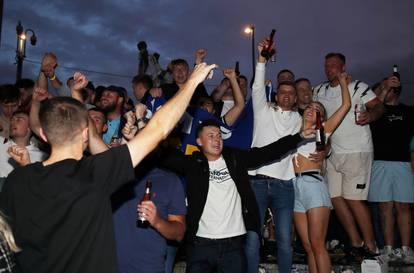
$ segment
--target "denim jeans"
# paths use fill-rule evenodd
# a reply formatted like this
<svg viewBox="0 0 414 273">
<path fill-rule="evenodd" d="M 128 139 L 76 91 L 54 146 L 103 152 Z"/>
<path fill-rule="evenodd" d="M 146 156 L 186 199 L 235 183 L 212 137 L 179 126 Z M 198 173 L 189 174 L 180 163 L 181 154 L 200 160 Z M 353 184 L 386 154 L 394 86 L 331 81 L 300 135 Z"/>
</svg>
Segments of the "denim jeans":
<svg viewBox="0 0 414 273">
<path fill-rule="evenodd" d="M 244 250 L 245 240 L 245 236 L 238 236 L 225 239 L 208 239 L 197 237 L 194 241 L 187 245 L 187 264 L 186 273 L 208 273 L 212 272 L 223 273 L 246 273 L 246 259 Z"/>
<path fill-rule="evenodd" d="M 277 248 L 277 258 L 278 268 L 280 273 L 290 273 L 292 264 L 292 253 L 291 238 L 293 214 L 294 202 L 294 190 L 292 180 L 283 180 L 272 178 L 258 178 L 256 177 L 251 179 L 251 184 L 257 200 L 260 212 L 261 225 L 263 226 L 265 213 L 267 208 L 270 207 L 273 213 L 275 224 L 275 229 Z M 250 231 L 247 233 L 246 244 L 246 252 L 248 268 L 247 273 L 257 273 L 260 261 L 260 237 L 254 232 Z"/>
</svg>

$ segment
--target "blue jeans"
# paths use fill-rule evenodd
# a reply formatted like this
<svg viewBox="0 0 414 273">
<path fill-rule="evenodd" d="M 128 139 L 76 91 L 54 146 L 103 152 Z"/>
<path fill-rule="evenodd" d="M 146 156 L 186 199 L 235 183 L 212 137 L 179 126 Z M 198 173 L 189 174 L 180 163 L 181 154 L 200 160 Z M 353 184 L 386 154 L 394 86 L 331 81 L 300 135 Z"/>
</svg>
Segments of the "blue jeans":
<svg viewBox="0 0 414 273">
<path fill-rule="evenodd" d="M 275 229 L 277 248 L 277 256 L 278 268 L 280 273 L 290 273 L 292 264 L 292 253 L 291 238 L 293 214 L 294 202 L 294 190 L 292 180 L 283 180 L 271 178 L 258 178 L 256 177 L 251 179 L 251 184 L 258 203 L 260 214 L 261 224 L 263 227 L 265 213 L 267 208 L 270 207 L 273 213 L 275 224 Z M 246 243 L 246 252 L 248 268 L 248 273 L 257 273 L 260 261 L 260 237 L 254 232 L 249 231 L 247 234 Z"/>
<path fill-rule="evenodd" d="M 197 237 L 191 243 L 187 245 L 187 264 L 186 273 L 208 273 L 212 272 L 223 273 L 246 273 L 246 259 L 244 250 L 245 240 L 245 236 L 239 236 L 223 239 L 208 239 Z"/>
</svg>

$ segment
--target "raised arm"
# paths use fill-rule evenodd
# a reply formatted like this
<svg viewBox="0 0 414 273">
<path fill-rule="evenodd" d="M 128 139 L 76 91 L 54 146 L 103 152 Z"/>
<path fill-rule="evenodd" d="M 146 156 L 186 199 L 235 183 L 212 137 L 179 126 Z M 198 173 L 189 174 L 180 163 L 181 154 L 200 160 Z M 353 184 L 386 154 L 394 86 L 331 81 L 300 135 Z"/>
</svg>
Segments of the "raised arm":
<svg viewBox="0 0 414 273">
<path fill-rule="evenodd" d="M 150 152 L 156 147 L 161 140 L 165 139 L 183 114 L 188 105 L 197 85 L 202 82 L 216 65 L 207 65 L 203 63 L 196 66 L 193 72 L 188 80 L 178 92 L 162 107 L 154 115 L 144 129 L 137 134 L 132 140 L 127 143 L 131 157 L 132 162 L 134 167 Z"/>
<path fill-rule="evenodd" d="M 224 70 L 224 75 L 229 79 L 232 89 L 233 96 L 234 102 L 234 106 L 224 115 L 224 119 L 227 125 L 231 126 L 235 123 L 242 112 L 245 106 L 245 103 L 244 98 L 238 83 L 237 81 L 237 77 L 234 69 L 229 69 L 229 68 Z"/>
<path fill-rule="evenodd" d="M 348 112 L 351 106 L 351 100 L 348 85 L 351 79 L 351 77 L 345 72 L 338 74 L 338 77 L 341 89 L 342 103 L 341 105 L 336 111 L 326 122 L 324 126 L 325 132 L 326 133 L 332 133 L 339 125 Z"/>
<path fill-rule="evenodd" d="M 39 117 L 40 104 L 41 102 L 49 97 L 49 93 L 44 89 L 39 87 L 35 87 L 33 91 L 32 101 L 29 118 L 30 130 L 31 128 L 32 132 L 38 136 L 40 136 L 40 129 L 41 127 Z"/>
</svg>

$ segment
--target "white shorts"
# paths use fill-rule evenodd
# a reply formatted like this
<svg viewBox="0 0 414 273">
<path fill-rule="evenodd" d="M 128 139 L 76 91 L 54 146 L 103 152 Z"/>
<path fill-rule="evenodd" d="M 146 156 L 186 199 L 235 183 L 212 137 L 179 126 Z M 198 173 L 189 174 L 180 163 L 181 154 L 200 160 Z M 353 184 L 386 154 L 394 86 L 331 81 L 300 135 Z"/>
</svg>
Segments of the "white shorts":
<svg viewBox="0 0 414 273">
<path fill-rule="evenodd" d="M 373 157 L 373 152 L 363 152 L 361 153 L 337 154 L 333 153 L 327 161 L 326 177 L 331 198 L 340 197 L 350 200 L 366 200 L 368 195 Z"/>
</svg>

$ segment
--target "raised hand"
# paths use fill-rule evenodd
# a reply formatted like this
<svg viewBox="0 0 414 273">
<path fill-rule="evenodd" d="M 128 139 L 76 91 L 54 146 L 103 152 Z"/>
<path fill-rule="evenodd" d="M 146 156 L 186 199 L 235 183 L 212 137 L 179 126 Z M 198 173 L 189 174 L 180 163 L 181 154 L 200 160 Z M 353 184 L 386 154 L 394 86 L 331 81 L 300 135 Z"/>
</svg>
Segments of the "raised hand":
<svg viewBox="0 0 414 273">
<path fill-rule="evenodd" d="M 194 67 L 194 69 L 189 78 L 189 81 L 193 81 L 197 84 L 198 84 L 204 81 L 206 78 L 211 79 L 213 75 L 213 70 L 217 68 L 218 66 L 215 64 L 208 65 L 205 63 L 200 63 Z"/>
<path fill-rule="evenodd" d="M 203 48 L 201 48 L 197 50 L 195 56 L 196 56 L 196 60 L 195 62 L 197 65 L 203 62 L 205 57 L 207 56 L 207 50 Z"/>
<path fill-rule="evenodd" d="M 50 96 L 48 92 L 49 91 L 44 90 L 44 89 L 39 87 L 35 87 L 33 91 L 32 100 L 39 103 L 46 99 Z"/>
<path fill-rule="evenodd" d="M 31 163 L 30 160 L 30 156 L 28 150 L 25 148 L 20 147 L 17 145 L 12 145 L 14 146 L 10 146 L 7 151 L 10 157 L 17 162 L 20 166 L 24 166 Z"/>
<path fill-rule="evenodd" d="M 237 76 L 234 69 L 230 68 L 227 68 L 223 70 L 223 73 L 226 78 L 231 79 L 237 79 Z"/>
<path fill-rule="evenodd" d="M 339 81 L 340 85 L 347 85 L 352 81 L 352 77 L 345 72 L 341 72 L 339 73 L 338 73 L 337 77 Z"/>
<path fill-rule="evenodd" d="M 45 75 L 46 77 L 50 78 L 54 76 L 55 74 L 55 70 L 57 66 L 57 59 L 56 55 L 50 52 L 47 53 L 46 52 L 42 60 L 41 66 L 41 70 Z"/>
<path fill-rule="evenodd" d="M 72 86 L 71 87 L 72 90 L 79 91 L 86 87 L 89 81 L 88 80 L 86 76 L 80 72 L 75 72 L 73 78 L 74 78 L 74 82 Z"/>
</svg>

